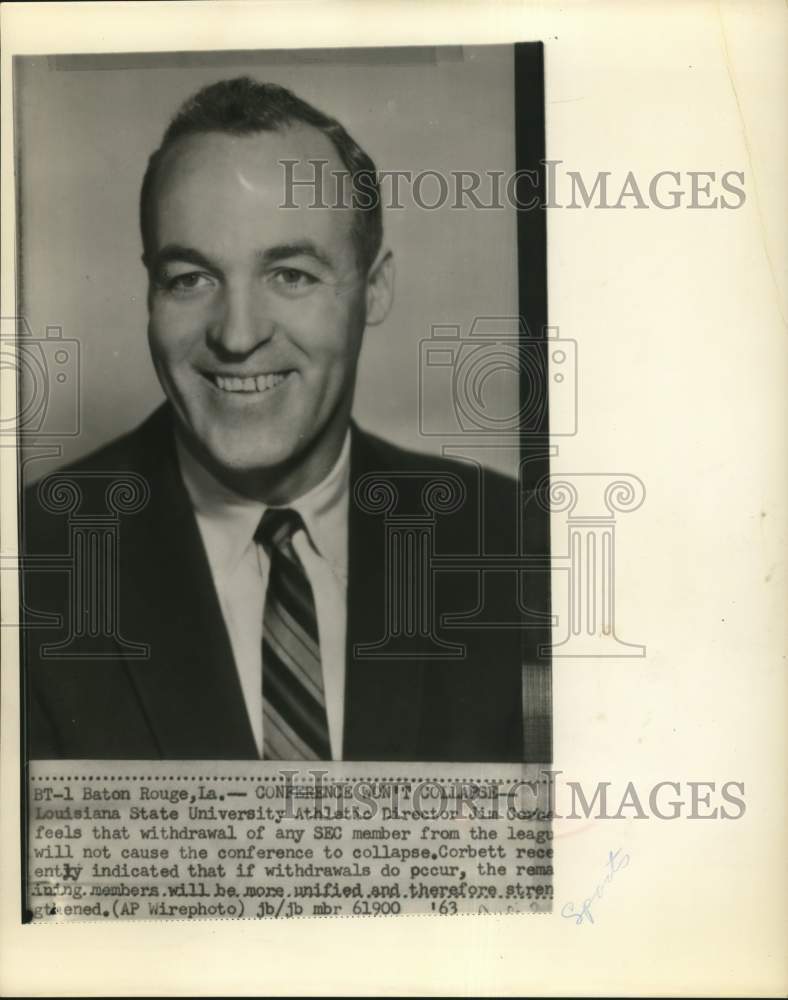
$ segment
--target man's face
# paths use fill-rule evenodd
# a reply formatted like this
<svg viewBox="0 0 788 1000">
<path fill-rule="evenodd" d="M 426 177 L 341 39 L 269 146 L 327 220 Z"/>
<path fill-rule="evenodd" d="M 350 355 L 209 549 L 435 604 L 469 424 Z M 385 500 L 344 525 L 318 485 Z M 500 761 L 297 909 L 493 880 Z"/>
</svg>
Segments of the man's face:
<svg viewBox="0 0 788 1000">
<path fill-rule="evenodd" d="M 187 446 L 228 485 L 271 502 L 285 502 L 308 490 L 328 472 L 339 452 L 349 420 L 358 357 L 366 320 L 368 280 L 357 266 L 352 209 L 310 209 L 312 191 L 296 188 L 297 209 L 280 209 L 284 196 L 282 159 L 297 159 L 296 176 L 309 176 L 308 159 L 329 160 L 326 171 L 343 169 L 333 146 L 320 132 L 307 126 L 243 136 L 209 133 L 181 138 L 164 156 L 152 196 L 151 245 L 148 249 L 149 289 L 149 340 L 157 374 L 173 406 Z"/>
</svg>

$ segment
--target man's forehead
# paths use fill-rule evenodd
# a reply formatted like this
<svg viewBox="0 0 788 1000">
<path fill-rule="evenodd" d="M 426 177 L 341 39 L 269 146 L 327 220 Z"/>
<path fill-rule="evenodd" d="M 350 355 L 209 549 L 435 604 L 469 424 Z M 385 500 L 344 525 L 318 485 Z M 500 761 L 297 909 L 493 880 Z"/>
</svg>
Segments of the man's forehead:
<svg viewBox="0 0 788 1000">
<path fill-rule="evenodd" d="M 151 202 L 153 241 L 159 250 L 170 244 L 189 247 L 221 262 L 267 252 L 272 247 L 309 242 L 322 249 L 327 259 L 333 259 L 337 267 L 355 266 L 354 209 L 332 207 L 344 204 L 342 188 L 334 188 L 329 171 L 343 171 L 343 164 L 329 139 L 310 126 L 296 126 L 275 132 L 257 132 L 239 136 L 217 132 L 199 133 L 179 138 L 166 152 L 157 175 Z M 326 160 L 322 202 L 325 207 L 315 207 L 315 189 L 302 187 L 290 192 L 285 187 L 287 174 L 281 160 L 297 160 L 296 176 L 312 176 L 309 160 Z"/>
<path fill-rule="evenodd" d="M 238 135 L 220 132 L 195 133 L 177 139 L 164 154 L 157 176 L 156 193 L 157 197 L 177 195 L 180 191 L 197 193 L 201 187 L 222 187 L 222 194 L 231 195 L 235 184 L 239 193 L 246 191 L 278 206 L 286 201 L 306 207 L 321 199 L 327 205 L 341 204 L 342 182 L 337 175 L 347 172 L 332 142 L 316 128 L 297 123 L 275 131 L 263 131 Z M 296 181 L 289 190 L 285 186 L 288 177 L 294 177 Z M 285 169 L 284 161 L 296 161 L 292 168 Z M 299 184 L 303 179 L 311 183 Z"/>
</svg>

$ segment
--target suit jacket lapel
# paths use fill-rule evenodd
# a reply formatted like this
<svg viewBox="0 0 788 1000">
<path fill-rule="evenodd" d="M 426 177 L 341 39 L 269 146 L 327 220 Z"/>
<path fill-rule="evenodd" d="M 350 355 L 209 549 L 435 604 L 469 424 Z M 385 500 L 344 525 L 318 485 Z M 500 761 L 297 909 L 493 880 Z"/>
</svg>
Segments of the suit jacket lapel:
<svg viewBox="0 0 788 1000">
<path fill-rule="evenodd" d="M 361 477 L 369 473 L 380 473 L 382 478 L 395 471 L 375 449 L 374 442 L 354 425 L 352 429 L 349 524 L 348 602 L 345 707 L 344 757 L 349 760 L 414 759 L 414 747 L 418 746 L 422 713 L 423 663 L 405 660 L 377 659 L 359 655 L 357 646 L 374 643 L 384 637 L 386 625 L 386 540 L 383 514 L 366 512 L 356 499 L 356 487 Z"/>
<path fill-rule="evenodd" d="M 121 536 L 120 611 L 124 637 L 150 645 L 150 659 L 128 662 L 128 670 L 162 757 L 236 759 L 258 757 L 249 722 L 229 640 L 196 520 L 179 472 L 169 411 L 165 406 L 143 427 L 141 464 L 151 491 L 150 503 L 139 513 L 128 519 Z"/>
</svg>

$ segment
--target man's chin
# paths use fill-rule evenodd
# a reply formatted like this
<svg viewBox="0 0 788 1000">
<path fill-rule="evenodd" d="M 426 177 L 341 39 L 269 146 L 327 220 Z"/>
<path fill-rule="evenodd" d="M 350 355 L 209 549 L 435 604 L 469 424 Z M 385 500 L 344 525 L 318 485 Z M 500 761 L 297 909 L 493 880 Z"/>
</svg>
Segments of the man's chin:
<svg viewBox="0 0 788 1000">
<path fill-rule="evenodd" d="M 327 440 L 294 433 L 291 424 L 287 434 L 270 430 L 257 430 L 251 440 L 248 431 L 238 435 L 227 428 L 208 427 L 204 436 L 190 432 L 188 446 L 191 453 L 221 484 L 240 495 L 277 504 L 288 501 L 307 491 L 329 471 L 336 455 Z M 298 426 L 304 427 L 303 421 L 299 421 Z"/>
<path fill-rule="evenodd" d="M 297 460 L 291 450 L 269 450 L 262 454 L 234 453 L 228 450 L 211 450 L 208 454 L 209 467 L 220 478 L 243 479 L 268 478 L 284 471 Z"/>
</svg>

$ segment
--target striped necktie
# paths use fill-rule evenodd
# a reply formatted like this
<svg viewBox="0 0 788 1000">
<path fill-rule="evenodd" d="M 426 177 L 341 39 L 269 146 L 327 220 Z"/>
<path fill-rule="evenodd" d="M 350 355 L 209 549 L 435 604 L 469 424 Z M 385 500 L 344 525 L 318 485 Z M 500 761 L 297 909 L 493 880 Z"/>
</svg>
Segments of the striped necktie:
<svg viewBox="0 0 788 1000">
<path fill-rule="evenodd" d="M 293 510 L 285 508 L 266 510 L 254 538 L 264 548 L 271 560 L 263 619 L 262 660 L 263 668 L 264 760 L 331 760 L 331 754 L 320 653 L 318 625 L 312 587 L 292 542 L 293 534 L 303 526 L 302 518 Z"/>
</svg>

